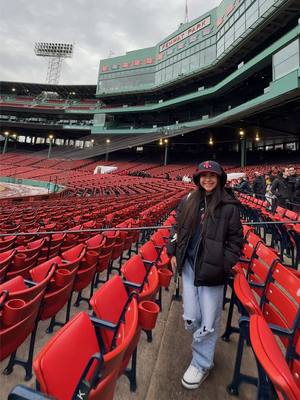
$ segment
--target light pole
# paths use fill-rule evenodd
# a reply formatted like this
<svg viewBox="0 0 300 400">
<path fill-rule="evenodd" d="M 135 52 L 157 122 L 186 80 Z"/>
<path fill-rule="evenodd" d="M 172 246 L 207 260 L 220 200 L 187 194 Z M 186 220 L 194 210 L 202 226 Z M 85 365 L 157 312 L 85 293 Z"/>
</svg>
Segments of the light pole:
<svg viewBox="0 0 300 400">
<path fill-rule="evenodd" d="M 241 168 L 244 168 L 246 164 L 246 142 L 245 133 L 243 129 L 240 129 L 239 133 L 240 137 L 240 141 L 241 157 Z"/>
<path fill-rule="evenodd" d="M 12 136 L 12 137 L 14 140 L 14 149 L 16 149 L 17 143 L 17 135 L 15 132 Z"/>
<path fill-rule="evenodd" d="M 52 134 L 51 133 L 48 137 L 49 139 L 49 143 L 48 156 L 48 160 L 51 156 L 52 144 L 53 137 L 54 138 Z"/>
<path fill-rule="evenodd" d="M 9 137 L 9 132 L 7 131 L 4 132 L 5 140 L 3 149 L 2 154 L 5 154 L 7 148 L 7 144 Z"/>
<path fill-rule="evenodd" d="M 109 151 L 110 139 L 106 139 L 106 148 L 105 161 L 108 161 L 109 157 Z"/>
<path fill-rule="evenodd" d="M 167 164 L 168 158 L 168 139 L 164 139 L 165 150 L 164 153 L 164 166 L 168 165 Z"/>
</svg>

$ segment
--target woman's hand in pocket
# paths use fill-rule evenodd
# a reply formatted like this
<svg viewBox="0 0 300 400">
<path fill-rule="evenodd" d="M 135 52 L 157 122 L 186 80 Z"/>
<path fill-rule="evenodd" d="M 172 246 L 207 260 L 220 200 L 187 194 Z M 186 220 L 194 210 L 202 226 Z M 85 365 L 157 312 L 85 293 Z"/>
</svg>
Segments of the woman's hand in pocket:
<svg viewBox="0 0 300 400">
<path fill-rule="evenodd" d="M 170 260 L 171 265 L 173 272 L 177 267 L 177 261 L 175 256 L 172 256 Z"/>
</svg>

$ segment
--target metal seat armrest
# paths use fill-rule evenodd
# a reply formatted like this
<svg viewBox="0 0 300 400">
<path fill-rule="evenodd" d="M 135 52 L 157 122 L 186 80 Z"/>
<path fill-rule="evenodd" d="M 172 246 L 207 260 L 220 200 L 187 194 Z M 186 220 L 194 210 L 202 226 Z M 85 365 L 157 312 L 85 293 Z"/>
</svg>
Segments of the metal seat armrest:
<svg viewBox="0 0 300 400">
<path fill-rule="evenodd" d="M 49 399 L 54 400 L 54 398 L 35 390 L 28 387 L 26 387 L 22 385 L 17 385 L 10 393 L 8 397 L 8 400 L 42 400 Z"/>
</svg>

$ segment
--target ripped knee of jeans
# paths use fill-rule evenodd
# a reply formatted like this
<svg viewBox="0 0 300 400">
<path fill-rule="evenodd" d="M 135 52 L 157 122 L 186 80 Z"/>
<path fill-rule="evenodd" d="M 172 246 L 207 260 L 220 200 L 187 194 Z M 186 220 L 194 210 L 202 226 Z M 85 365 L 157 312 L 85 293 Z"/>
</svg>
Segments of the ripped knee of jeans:
<svg viewBox="0 0 300 400">
<path fill-rule="evenodd" d="M 193 336 L 195 341 L 200 341 L 202 337 L 206 336 L 214 332 L 214 328 L 208 328 L 204 325 L 205 326 L 202 326 L 194 332 Z"/>
<path fill-rule="evenodd" d="M 183 316 L 185 324 L 185 328 L 187 331 L 194 332 L 197 330 L 197 324 L 195 319 L 185 318 L 187 317 Z"/>
</svg>

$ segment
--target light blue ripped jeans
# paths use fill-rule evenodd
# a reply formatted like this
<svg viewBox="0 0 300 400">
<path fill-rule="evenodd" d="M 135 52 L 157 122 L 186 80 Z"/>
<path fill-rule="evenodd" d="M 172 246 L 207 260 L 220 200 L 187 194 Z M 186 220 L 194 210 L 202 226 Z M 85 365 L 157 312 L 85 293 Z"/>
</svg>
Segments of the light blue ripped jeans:
<svg viewBox="0 0 300 400">
<path fill-rule="evenodd" d="M 224 285 L 214 286 L 210 287 L 206 286 L 195 287 L 194 282 L 194 272 L 188 260 L 185 263 L 182 274 L 183 290 L 183 306 L 184 312 L 183 317 L 185 322 L 185 326 L 187 330 L 193 333 L 192 350 L 192 359 L 191 364 L 200 370 L 205 371 L 213 367 L 213 362 L 216 343 L 220 332 L 220 325 L 223 302 L 223 297 Z"/>
</svg>

